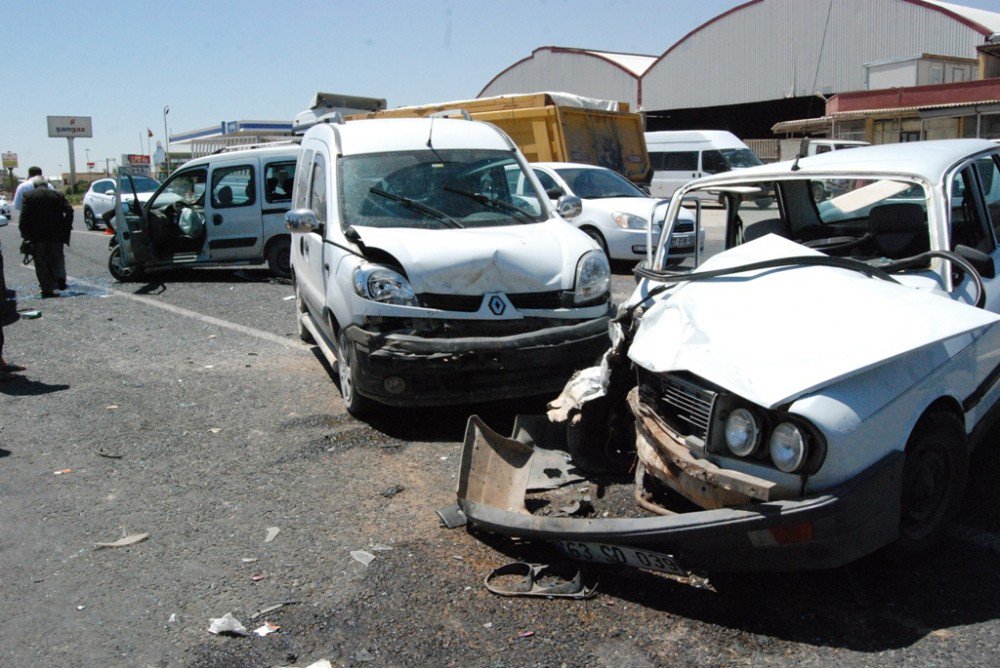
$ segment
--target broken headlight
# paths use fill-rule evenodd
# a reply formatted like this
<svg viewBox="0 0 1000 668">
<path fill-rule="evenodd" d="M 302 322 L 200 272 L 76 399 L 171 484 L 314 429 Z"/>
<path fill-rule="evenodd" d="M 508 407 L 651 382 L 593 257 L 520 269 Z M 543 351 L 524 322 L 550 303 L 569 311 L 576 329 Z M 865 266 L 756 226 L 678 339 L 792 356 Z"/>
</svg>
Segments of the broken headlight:
<svg viewBox="0 0 1000 668">
<path fill-rule="evenodd" d="M 353 285 L 355 293 L 360 297 L 387 304 L 414 306 L 419 305 L 408 281 L 402 274 L 389 268 L 376 265 L 364 264 L 355 269 L 353 277 Z"/>
<path fill-rule="evenodd" d="M 610 285 L 610 267 L 607 259 L 603 251 L 593 250 L 583 255 L 577 265 L 574 296 L 573 300 L 576 305 L 592 302 L 608 292 Z"/>
</svg>

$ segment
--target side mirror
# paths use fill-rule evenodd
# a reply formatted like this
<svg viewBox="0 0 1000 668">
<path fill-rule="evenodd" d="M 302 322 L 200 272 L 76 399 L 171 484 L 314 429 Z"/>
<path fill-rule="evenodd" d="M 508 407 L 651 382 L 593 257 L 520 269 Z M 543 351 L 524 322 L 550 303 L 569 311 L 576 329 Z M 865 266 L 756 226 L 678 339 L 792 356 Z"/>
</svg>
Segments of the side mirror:
<svg viewBox="0 0 1000 668">
<path fill-rule="evenodd" d="M 321 226 L 314 212 L 309 209 L 296 209 L 286 212 L 285 217 L 285 226 L 291 233 L 309 233 L 318 231 Z"/>
<path fill-rule="evenodd" d="M 582 211 L 582 201 L 579 197 L 571 195 L 564 195 L 559 198 L 556 206 L 556 210 L 559 215 L 565 219 L 572 219 L 579 215 Z"/>
<path fill-rule="evenodd" d="M 985 253 L 976 249 L 963 245 L 957 245 L 955 248 L 955 253 L 970 263 L 976 270 L 982 278 L 989 279 L 995 278 L 996 274 L 995 266 L 992 257 Z"/>
<path fill-rule="evenodd" d="M 563 189 L 557 186 L 553 186 L 545 191 L 547 196 L 551 199 L 557 199 L 564 195 L 565 193 Z"/>
</svg>

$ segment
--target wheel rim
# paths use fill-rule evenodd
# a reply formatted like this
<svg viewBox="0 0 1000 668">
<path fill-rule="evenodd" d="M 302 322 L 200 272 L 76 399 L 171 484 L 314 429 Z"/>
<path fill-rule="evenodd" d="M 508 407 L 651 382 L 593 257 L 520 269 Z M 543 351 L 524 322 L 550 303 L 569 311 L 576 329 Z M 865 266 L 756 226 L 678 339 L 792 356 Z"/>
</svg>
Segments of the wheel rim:
<svg viewBox="0 0 1000 668">
<path fill-rule="evenodd" d="M 135 272 L 132 268 L 123 267 L 121 263 L 121 253 L 120 248 L 116 247 L 111 255 L 110 263 L 113 274 L 117 277 L 128 278 Z"/>
<path fill-rule="evenodd" d="M 947 506 L 949 485 L 951 474 L 950 462 L 946 454 L 938 447 L 928 446 L 908 454 L 909 460 L 904 471 L 902 504 L 903 508 L 901 527 L 903 533 L 914 540 L 931 533 L 940 520 Z"/>
<path fill-rule="evenodd" d="M 95 218 L 93 212 L 88 209 L 84 211 L 84 216 L 85 224 L 89 229 L 93 229 L 95 222 Z"/>
<path fill-rule="evenodd" d="M 346 337 L 342 333 L 339 339 L 337 364 L 339 376 L 341 393 L 345 404 L 350 405 L 353 398 L 353 384 L 351 376 L 351 369 L 349 355 L 349 348 Z"/>
</svg>

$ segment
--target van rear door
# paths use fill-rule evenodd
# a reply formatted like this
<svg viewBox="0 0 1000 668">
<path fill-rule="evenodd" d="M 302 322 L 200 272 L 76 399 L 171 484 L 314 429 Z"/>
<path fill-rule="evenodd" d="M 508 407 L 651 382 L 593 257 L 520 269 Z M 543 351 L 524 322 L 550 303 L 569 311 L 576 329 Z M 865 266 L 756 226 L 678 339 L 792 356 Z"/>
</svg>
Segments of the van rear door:
<svg viewBox="0 0 1000 668">
<path fill-rule="evenodd" d="M 259 159 L 251 157 L 243 157 L 212 163 L 210 178 L 209 196 L 205 199 L 208 257 L 212 261 L 246 260 L 260 258 L 263 252 L 262 233 L 262 218 L 259 171 Z"/>
</svg>

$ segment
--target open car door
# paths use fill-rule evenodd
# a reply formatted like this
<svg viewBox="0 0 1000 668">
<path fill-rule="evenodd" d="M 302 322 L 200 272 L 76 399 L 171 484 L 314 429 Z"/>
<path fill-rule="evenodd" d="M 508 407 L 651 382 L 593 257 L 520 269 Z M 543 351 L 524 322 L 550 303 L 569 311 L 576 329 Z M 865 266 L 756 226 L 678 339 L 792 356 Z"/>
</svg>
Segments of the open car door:
<svg viewBox="0 0 1000 668">
<path fill-rule="evenodd" d="M 138 198 L 130 170 L 119 167 L 118 172 L 114 204 L 115 218 L 114 228 L 117 241 L 121 250 L 122 264 L 127 267 L 138 267 L 155 262 L 155 253 L 148 229 L 148 222 L 142 205 Z M 124 199 L 126 195 L 131 195 L 131 199 Z"/>
</svg>

